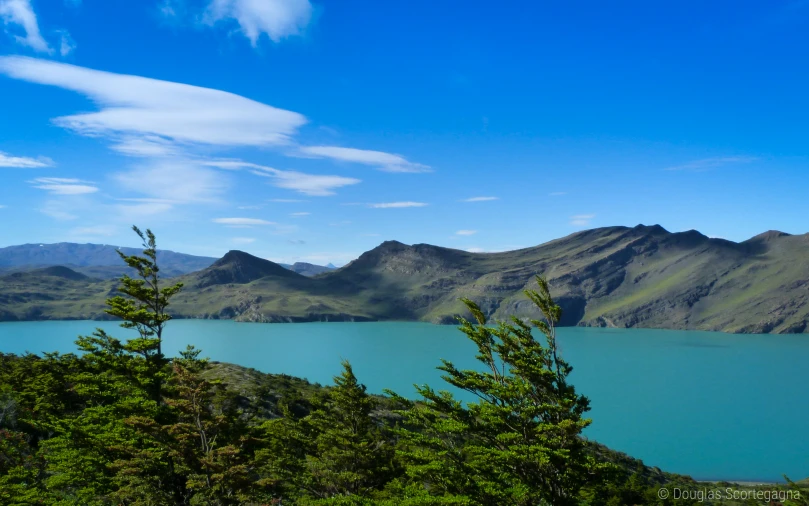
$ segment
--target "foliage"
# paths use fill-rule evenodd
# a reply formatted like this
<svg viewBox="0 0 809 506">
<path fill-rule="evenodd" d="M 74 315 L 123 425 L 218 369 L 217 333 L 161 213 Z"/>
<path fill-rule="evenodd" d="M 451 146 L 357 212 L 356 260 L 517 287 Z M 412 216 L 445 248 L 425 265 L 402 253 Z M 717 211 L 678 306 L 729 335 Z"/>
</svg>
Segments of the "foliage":
<svg viewBox="0 0 809 506">
<path fill-rule="evenodd" d="M 365 506 L 592 505 L 663 504 L 656 495 L 660 485 L 672 482 L 694 487 L 693 480 L 652 471 L 640 462 L 587 441 L 580 433 L 589 425 L 588 402 L 567 380 L 572 368 L 558 354 L 555 329 L 561 315 L 544 278 L 537 278 L 538 290 L 525 292 L 544 317 L 527 323 L 515 318 L 492 326 L 475 303 L 463 300 L 475 321 L 462 320 L 460 328 L 477 346 L 482 370 L 459 370 L 446 360 L 440 368 L 449 385 L 475 395 L 478 400 L 464 405 L 449 392 L 420 387 L 421 400 L 413 402 L 393 394 L 383 397 L 368 394 L 347 361 L 331 387 L 323 388 L 292 377 L 266 375 L 231 365 L 210 363 L 193 346 L 171 359 L 163 356 L 162 341 L 169 303 L 182 285 L 161 288 L 154 234 L 134 229 L 144 244 L 144 256 L 121 255 L 140 277 L 123 277 L 119 295 L 109 299 L 109 313 L 124 319 L 122 326 L 139 331 L 136 338 L 124 342 L 101 331 L 77 339 L 78 354 L 0 355 L 0 505 L 248 505 Z M 536 330 L 544 335 L 544 345 L 533 337 Z"/>
<path fill-rule="evenodd" d="M 451 362 L 443 361 L 444 379 L 452 386 L 475 395 L 478 401 L 465 405 L 447 391 L 436 392 L 429 387 L 417 387 L 425 402 L 421 405 L 402 412 L 418 430 L 403 430 L 401 436 L 408 442 L 403 453 L 411 480 L 430 484 L 430 489 L 436 493 L 469 498 L 476 504 L 528 506 L 547 503 L 559 506 L 578 503 L 578 491 L 600 468 L 588 451 L 580 432 L 591 423 L 582 416 L 589 408 L 589 400 L 577 394 L 567 378 L 573 368 L 558 355 L 555 328 L 562 311 L 552 300 L 546 279 L 537 276 L 539 291 L 527 290 L 526 295 L 541 311 L 543 319 L 526 323 L 517 318 L 491 326 L 478 306 L 467 298 L 463 301 L 475 319 L 474 323 L 461 318 L 461 329 L 477 346 L 479 359 L 485 370 L 459 370 Z M 545 335 L 546 345 L 541 344 L 532 335 L 532 326 Z"/>
</svg>

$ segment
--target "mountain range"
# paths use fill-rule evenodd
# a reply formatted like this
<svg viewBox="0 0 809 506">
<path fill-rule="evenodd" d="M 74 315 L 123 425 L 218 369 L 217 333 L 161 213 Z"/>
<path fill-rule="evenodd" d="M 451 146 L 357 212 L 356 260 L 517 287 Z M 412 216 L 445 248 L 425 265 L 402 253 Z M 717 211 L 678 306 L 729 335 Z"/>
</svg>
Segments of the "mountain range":
<svg viewBox="0 0 809 506">
<path fill-rule="evenodd" d="M 386 241 L 340 269 L 304 276 L 281 265 L 235 250 L 203 268 L 174 277 L 186 287 L 173 301 L 172 312 L 178 318 L 225 318 L 262 322 L 412 320 L 454 324 L 456 315 L 467 315 L 459 299 L 464 296 L 476 301 L 491 318 L 499 319 L 514 315 L 525 318 L 538 316 L 522 290 L 535 286 L 536 273 L 548 277 L 552 292 L 564 311 L 562 325 L 712 330 L 739 333 L 809 333 L 809 234 L 795 236 L 773 230 L 739 243 L 708 237 L 696 231 L 672 233 L 657 225 L 631 227 L 609 227 L 583 231 L 534 247 L 499 253 L 475 253 L 424 244 L 406 245 L 396 241 Z M 103 318 L 104 299 L 115 291 L 115 280 L 99 280 L 64 266 L 33 269 L 0 276 L 0 320 Z"/>
<path fill-rule="evenodd" d="M 141 249 L 97 244 L 57 243 L 55 244 L 27 244 L 0 248 L 0 273 L 21 272 L 51 266 L 66 266 L 77 272 L 96 278 L 107 279 L 117 278 L 126 273 L 131 273 L 121 260 L 117 251 L 128 255 L 139 254 Z M 164 275 L 170 277 L 178 276 L 203 269 L 212 265 L 218 258 L 191 255 L 165 250 L 158 250 L 158 262 Z M 297 262 L 293 264 L 278 264 L 285 268 L 306 276 L 311 276 L 335 269 L 334 265 L 322 266 L 304 262 Z"/>
</svg>

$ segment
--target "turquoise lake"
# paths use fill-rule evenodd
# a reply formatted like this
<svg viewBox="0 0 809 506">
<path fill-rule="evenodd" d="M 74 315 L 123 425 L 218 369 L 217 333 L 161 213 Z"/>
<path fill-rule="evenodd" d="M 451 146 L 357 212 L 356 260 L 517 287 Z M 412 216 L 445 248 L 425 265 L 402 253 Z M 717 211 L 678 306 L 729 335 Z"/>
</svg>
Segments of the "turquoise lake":
<svg viewBox="0 0 809 506">
<path fill-rule="evenodd" d="M 563 355 L 574 367 L 571 378 L 579 391 L 591 399 L 593 423 L 586 436 L 643 460 L 647 464 L 702 479 L 781 481 L 783 473 L 796 480 L 809 476 L 809 404 L 809 335 L 733 335 L 717 333 L 649 330 L 561 328 L 559 341 Z M 413 385 L 427 383 L 441 390 L 444 386 L 436 367 L 444 357 L 461 367 L 476 367 L 474 346 L 454 327 L 417 323 L 339 323 L 263 324 L 199 320 L 172 320 L 167 327 L 164 350 L 172 354 L 192 343 L 213 360 L 232 362 L 266 372 L 290 374 L 327 385 L 340 370 L 341 357 L 350 360 L 359 379 L 374 393 L 389 388 L 411 398 L 414 394 Z M 69 321 L 0 323 L 0 351 L 8 353 L 74 352 L 73 339 L 100 326 L 118 338 L 129 335 L 113 322 Z"/>
</svg>

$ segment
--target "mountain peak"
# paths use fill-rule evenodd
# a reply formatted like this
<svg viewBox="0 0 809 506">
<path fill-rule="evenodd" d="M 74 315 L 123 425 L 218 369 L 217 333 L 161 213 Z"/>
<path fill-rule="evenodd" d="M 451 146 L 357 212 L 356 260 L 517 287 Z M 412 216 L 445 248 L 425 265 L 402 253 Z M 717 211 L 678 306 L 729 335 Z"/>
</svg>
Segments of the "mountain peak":
<svg viewBox="0 0 809 506">
<path fill-rule="evenodd" d="M 249 263 L 257 261 L 265 261 L 262 259 L 240 250 L 230 250 L 221 258 L 212 264 L 212 267 L 236 263 Z"/>
<path fill-rule="evenodd" d="M 792 235 L 787 233 L 776 230 L 771 230 L 755 236 L 747 241 L 745 242 L 769 242 L 782 237 L 789 237 Z"/>
<path fill-rule="evenodd" d="M 269 276 L 288 278 L 299 278 L 304 277 L 271 261 L 257 257 L 239 250 L 231 250 L 209 267 L 199 272 L 196 276 L 198 280 L 196 284 L 198 288 L 222 284 L 245 284 Z"/>
<path fill-rule="evenodd" d="M 652 225 L 647 225 L 639 224 L 633 228 L 636 230 L 646 232 L 652 234 L 665 234 L 670 233 L 665 228 L 658 224 Z"/>
</svg>

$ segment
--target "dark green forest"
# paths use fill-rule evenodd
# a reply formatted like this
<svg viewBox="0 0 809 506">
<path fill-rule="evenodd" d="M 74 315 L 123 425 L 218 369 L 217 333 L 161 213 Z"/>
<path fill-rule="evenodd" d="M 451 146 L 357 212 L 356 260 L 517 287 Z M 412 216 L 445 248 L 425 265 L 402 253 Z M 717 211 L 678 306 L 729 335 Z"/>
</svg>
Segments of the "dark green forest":
<svg viewBox="0 0 809 506">
<path fill-rule="evenodd" d="M 321 387 L 292 377 L 255 373 L 246 387 L 236 367 L 210 362 L 191 345 L 175 359 L 165 356 L 161 347 L 172 297 L 182 290 L 182 284 L 162 286 L 153 233 L 133 228 L 143 241 L 143 254 L 120 256 L 138 275 L 122 277 L 117 294 L 107 301 L 107 312 L 139 335 L 125 342 L 101 331 L 77 339 L 77 354 L 0 355 L 0 505 L 504 505 L 523 506 L 697 504 L 711 501 L 659 499 L 660 487 L 697 488 L 699 484 L 688 477 L 665 473 L 586 439 L 581 433 L 589 424 L 589 401 L 568 380 L 572 367 L 556 351 L 556 326 L 562 315 L 543 277 L 536 277 L 536 289 L 525 292 L 543 317 L 527 322 L 517 318 L 491 323 L 471 300 L 462 300 L 474 318 L 459 320 L 459 330 L 477 345 L 480 369 L 460 370 L 445 360 L 438 366 L 447 385 L 418 387 L 418 400 L 409 400 L 390 390 L 383 395 L 369 395 L 347 361 L 331 386 Z M 476 402 L 461 403 L 449 389 L 473 394 Z M 799 491 L 798 484 L 764 489 Z"/>
</svg>

